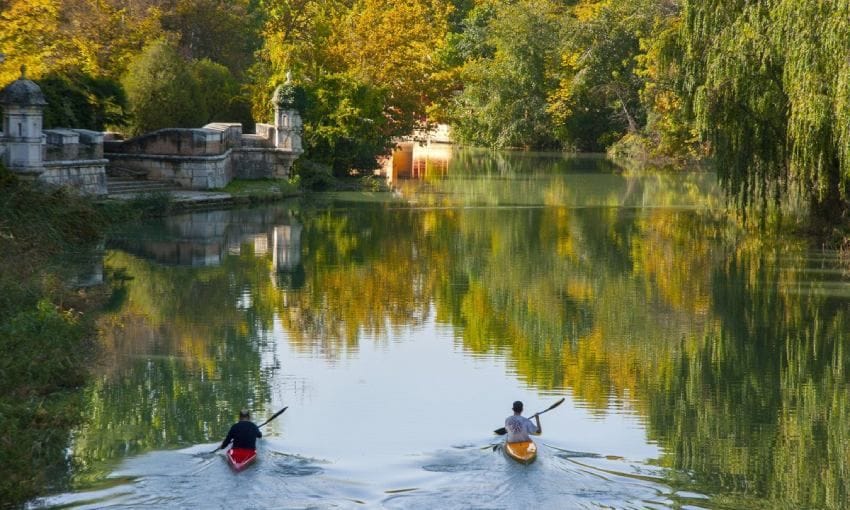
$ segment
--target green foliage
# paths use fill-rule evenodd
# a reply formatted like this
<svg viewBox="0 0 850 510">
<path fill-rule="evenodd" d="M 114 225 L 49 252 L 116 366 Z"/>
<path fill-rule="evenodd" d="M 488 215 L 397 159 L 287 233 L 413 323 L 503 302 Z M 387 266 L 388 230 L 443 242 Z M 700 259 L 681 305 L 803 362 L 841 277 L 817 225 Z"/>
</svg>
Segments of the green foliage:
<svg viewBox="0 0 850 510">
<path fill-rule="evenodd" d="M 276 88 L 273 99 L 276 103 L 275 106 L 281 109 L 303 109 L 304 105 L 303 94 L 298 93 L 303 89 L 297 87 L 289 80 L 288 80 Z"/>
<path fill-rule="evenodd" d="M 638 72 L 639 40 L 650 33 L 659 3 L 653 0 L 633 0 L 626 2 L 602 2 L 588 13 L 579 12 L 566 18 L 564 29 L 565 36 L 563 45 L 559 88 L 552 92 L 550 111 L 559 123 L 559 136 L 567 145 L 587 150 L 601 150 L 627 133 L 636 133 L 645 123 L 645 109 L 638 95 L 644 83 Z"/>
<path fill-rule="evenodd" d="M 361 189 L 373 192 L 389 192 L 391 189 L 386 178 L 378 175 L 366 175 L 359 178 L 359 189 Z"/>
<path fill-rule="evenodd" d="M 131 105 L 133 115 L 129 124 L 131 134 L 138 134 L 168 127 L 200 127 L 204 122 L 207 112 L 199 110 L 195 99 L 199 92 L 198 85 L 187 67 L 185 60 L 181 58 L 174 46 L 165 40 L 161 39 L 146 47 L 143 53 L 131 63 L 124 83 Z"/>
<path fill-rule="evenodd" d="M 773 1 L 742 2 L 730 0 L 696 1 L 684 1 L 682 88 L 700 134 L 709 144 L 725 187 L 743 208 L 755 206 L 763 213 L 769 204 L 784 205 L 796 194 L 805 199 L 814 218 L 829 223 L 840 221 L 848 210 L 848 187 L 850 172 L 850 117 L 848 113 L 850 65 L 846 58 L 849 51 L 850 5 L 846 0 L 827 2 L 777 0 Z"/>
<path fill-rule="evenodd" d="M 261 43 L 259 31 L 262 23 L 262 12 L 252 4 L 258 3 L 247 0 L 180 0 L 170 9 L 163 13 L 161 25 L 164 29 L 177 35 L 177 44 L 182 55 L 187 58 L 200 61 L 207 60 L 223 65 L 234 75 L 239 76 L 251 65 L 254 51 L 258 49 Z"/>
<path fill-rule="evenodd" d="M 0 362 L 0 428 L 5 439 L 0 440 L 0 458 L 4 459 L 4 476 L 0 481 L 0 491 L 4 496 L 4 506 L 23 502 L 49 485 L 59 483 L 58 475 L 64 471 L 70 430 L 79 420 L 78 401 L 71 392 L 85 381 L 89 352 L 87 339 L 92 338 L 91 322 L 74 309 L 85 307 L 88 300 L 64 286 L 56 256 L 68 249 L 80 249 L 98 238 L 107 221 L 84 198 L 59 190 L 49 190 L 25 181 L 20 181 L 0 166 L 0 268 L 0 348 L 4 354 Z"/>
<path fill-rule="evenodd" d="M 332 168 L 325 164 L 317 163 L 305 158 L 299 158 L 295 163 L 293 170 L 298 179 L 298 183 L 302 188 L 315 191 L 321 191 L 331 189 L 334 187 L 337 181 L 333 174 Z"/>
<path fill-rule="evenodd" d="M 547 96 L 556 84 L 554 73 L 558 60 L 560 5 L 547 0 L 524 0 L 517 3 L 479 6 L 471 11 L 465 25 L 471 30 L 455 40 L 455 53 L 467 60 L 461 71 L 462 90 L 449 107 L 448 116 L 454 128 L 453 133 L 461 142 L 496 147 L 544 147 L 556 145 L 552 122 L 547 109 Z"/>
<path fill-rule="evenodd" d="M 230 182 L 222 191 L 238 196 L 244 196 L 261 200 L 267 198 L 278 198 L 282 196 L 295 195 L 298 191 L 298 186 L 292 180 L 280 179 L 237 179 Z"/>
<path fill-rule="evenodd" d="M 71 127 L 102 131 L 110 127 L 119 127 L 126 121 L 128 110 L 126 94 L 121 84 L 109 78 L 92 76 L 79 71 L 66 73 L 55 72 L 37 80 L 48 104 L 44 111 L 44 128 L 63 127 Z"/>
<path fill-rule="evenodd" d="M 10 189 L 18 184 L 18 179 L 16 175 L 8 169 L 0 161 L 0 191 Z"/>
<path fill-rule="evenodd" d="M 152 192 L 138 195 L 131 199 L 128 204 L 128 209 L 139 213 L 139 218 L 144 218 L 159 217 L 167 215 L 173 210 L 173 200 L 171 196 L 168 192 Z"/>
<path fill-rule="evenodd" d="M 28 254 L 30 250 L 46 255 L 55 253 L 73 244 L 89 242 L 96 239 L 107 220 L 98 214 L 89 201 L 63 188 L 48 188 L 25 181 L 21 181 L 10 175 L 7 170 L 2 170 L 0 180 L 0 229 L 3 233 L 4 242 L 0 243 L 0 256 L 21 257 L 17 264 L 25 266 L 35 271 L 41 258 Z M 14 278 L 22 274 L 4 270 L 3 277 Z M 5 298 L 0 292 L 0 300 Z"/>
<path fill-rule="evenodd" d="M 303 137 L 305 148 L 304 158 L 331 168 L 334 176 L 346 176 L 353 170 L 371 170 L 377 167 L 377 157 L 388 152 L 393 142 L 388 120 L 384 114 L 387 91 L 364 84 L 346 74 L 334 74 L 319 77 L 302 85 L 305 101 L 303 116 Z"/>
<path fill-rule="evenodd" d="M 674 28 L 679 18 L 678 3 L 669 1 L 645 0 L 608 1 L 588 0 L 564 3 L 541 1 L 510 2 L 496 1 L 477 3 L 460 23 L 455 23 L 440 58 L 456 72 L 453 86 L 458 90 L 454 99 L 439 107 L 436 114 L 452 123 L 454 136 L 464 143 L 490 146 L 549 147 L 583 151 L 602 151 L 627 134 L 645 140 L 649 152 L 671 157 L 690 152 L 694 138 L 672 83 L 674 77 L 661 71 L 660 63 L 678 32 Z"/>
<path fill-rule="evenodd" d="M 645 51 L 636 58 L 640 64 L 638 72 L 645 82 L 639 95 L 647 113 L 647 125 L 640 135 L 645 139 L 649 158 L 687 160 L 698 160 L 704 156 L 705 148 L 700 144 L 685 105 L 686 101 L 679 86 L 683 61 L 683 49 L 680 35 L 681 19 L 678 9 L 658 17 L 652 36 L 641 40 L 641 48 Z"/>
<path fill-rule="evenodd" d="M 251 71 L 253 110 L 258 119 L 268 117 L 270 94 L 290 71 L 307 93 L 307 105 L 301 113 L 305 120 L 305 156 L 316 162 L 330 165 L 336 175 L 375 167 L 375 158 L 386 152 L 391 136 L 407 136 L 424 117 L 429 104 L 448 92 L 442 73 L 442 60 L 435 58 L 442 48 L 453 5 L 443 0 L 415 0 L 399 3 L 386 0 L 335 1 L 299 0 L 261 1 L 266 17 L 263 50 L 258 53 L 259 59 Z"/>
<path fill-rule="evenodd" d="M 21 397 L 32 394 L 41 395 L 60 389 L 78 387 L 83 381 L 84 372 L 79 369 L 78 360 L 70 354 L 81 345 L 85 332 L 74 313 L 58 311 L 49 301 L 41 300 L 34 309 L 24 309 L 10 317 L 0 326 L 0 346 L 5 354 L 0 361 L 1 384 L 5 388 L 11 388 L 12 396 Z"/>
<path fill-rule="evenodd" d="M 133 115 L 129 122 L 131 133 L 137 134 L 167 127 L 199 127 L 215 120 L 240 120 L 250 124 L 250 119 L 247 115 L 247 104 L 241 97 L 238 84 L 226 67 L 207 59 L 197 60 L 187 60 L 179 55 L 176 46 L 165 40 L 159 40 L 148 47 L 132 64 L 124 81 L 131 104 Z"/>
<path fill-rule="evenodd" d="M 223 65 L 205 58 L 189 62 L 189 71 L 198 91 L 197 95 L 193 98 L 195 107 L 203 114 L 202 125 L 213 121 L 230 122 L 241 122 L 247 129 L 254 124 L 250 114 L 250 107 L 248 102 L 242 95 L 239 84 L 228 69 Z"/>
</svg>

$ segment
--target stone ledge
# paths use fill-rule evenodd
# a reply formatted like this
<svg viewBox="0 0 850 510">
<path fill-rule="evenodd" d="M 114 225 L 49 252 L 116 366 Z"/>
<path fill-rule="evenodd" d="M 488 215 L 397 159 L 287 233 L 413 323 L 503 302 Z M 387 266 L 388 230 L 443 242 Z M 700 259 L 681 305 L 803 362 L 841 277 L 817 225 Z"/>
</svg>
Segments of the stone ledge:
<svg viewBox="0 0 850 510">
<path fill-rule="evenodd" d="M 277 153 L 291 155 L 299 155 L 303 153 L 303 151 L 300 152 L 287 149 L 282 149 L 271 147 L 242 147 L 238 148 L 234 148 L 233 151 L 236 152 L 258 152 Z"/>
<path fill-rule="evenodd" d="M 80 136 L 78 133 L 69 129 L 59 128 L 52 129 L 44 129 L 43 132 L 46 138 L 47 144 L 54 145 L 63 145 L 78 144 Z"/>
<path fill-rule="evenodd" d="M 228 158 L 234 149 L 227 149 L 225 152 L 213 155 L 198 156 L 186 156 L 166 154 L 123 153 L 118 153 L 106 152 L 103 156 L 109 160 L 132 159 L 153 160 L 175 162 L 186 162 L 197 161 L 201 162 L 212 161 L 219 161 Z"/>
<path fill-rule="evenodd" d="M 104 166 L 109 163 L 109 159 L 99 159 L 79 160 L 76 159 L 72 160 L 55 160 L 42 162 L 44 167 L 63 167 Z"/>
</svg>

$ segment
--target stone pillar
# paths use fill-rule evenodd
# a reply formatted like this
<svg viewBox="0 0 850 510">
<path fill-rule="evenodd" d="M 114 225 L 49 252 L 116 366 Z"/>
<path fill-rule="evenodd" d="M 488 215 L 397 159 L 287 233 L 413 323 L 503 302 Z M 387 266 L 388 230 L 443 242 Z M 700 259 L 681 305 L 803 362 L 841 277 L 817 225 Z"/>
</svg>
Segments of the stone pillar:
<svg viewBox="0 0 850 510">
<path fill-rule="evenodd" d="M 291 81 L 291 77 L 288 73 L 286 82 L 276 88 L 272 100 L 275 117 L 275 129 L 274 144 L 275 148 L 299 154 L 303 152 L 301 139 L 302 121 L 295 104 L 295 88 Z"/>
<path fill-rule="evenodd" d="M 21 77 L 0 91 L 0 103 L 3 107 L 3 135 L 0 141 L 6 148 L 3 158 L 3 162 L 9 169 L 19 173 L 34 174 L 39 174 L 43 172 L 43 163 L 42 144 L 43 134 L 42 130 L 43 110 L 47 103 L 38 85 L 25 78 L 25 66 L 21 66 Z"/>
</svg>

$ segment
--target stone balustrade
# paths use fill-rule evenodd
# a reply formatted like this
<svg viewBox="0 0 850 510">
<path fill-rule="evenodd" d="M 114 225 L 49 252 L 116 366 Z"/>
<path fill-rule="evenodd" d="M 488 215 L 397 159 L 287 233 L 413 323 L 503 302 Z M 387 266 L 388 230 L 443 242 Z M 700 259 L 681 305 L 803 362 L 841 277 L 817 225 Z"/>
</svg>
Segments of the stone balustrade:
<svg viewBox="0 0 850 510">
<path fill-rule="evenodd" d="M 243 134 L 241 124 L 235 123 L 213 123 L 200 128 L 163 129 L 127 140 L 107 139 L 104 143 L 105 156 L 110 162 L 109 166 L 117 171 L 129 171 L 136 175 L 143 175 L 145 179 L 171 181 L 184 188 L 198 190 L 223 188 L 234 178 L 256 179 L 265 178 L 287 178 L 292 163 L 300 153 L 274 147 L 275 127 L 259 123 L 257 134 Z"/>
</svg>

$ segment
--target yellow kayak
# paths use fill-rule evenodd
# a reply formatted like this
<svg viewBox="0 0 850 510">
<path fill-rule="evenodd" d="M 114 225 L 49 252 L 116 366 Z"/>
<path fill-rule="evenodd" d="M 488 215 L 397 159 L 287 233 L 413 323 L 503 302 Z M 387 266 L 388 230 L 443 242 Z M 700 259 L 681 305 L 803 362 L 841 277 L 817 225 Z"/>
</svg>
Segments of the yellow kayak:
<svg viewBox="0 0 850 510">
<path fill-rule="evenodd" d="M 537 449 L 536 444 L 532 441 L 523 441 L 525 442 L 505 443 L 504 449 L 507 455 L 518 462 L 525 464 L 529 464 L 535 460 L 537 455 Z"/>
</svg>

